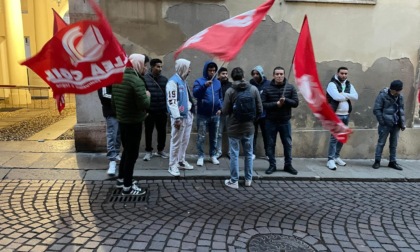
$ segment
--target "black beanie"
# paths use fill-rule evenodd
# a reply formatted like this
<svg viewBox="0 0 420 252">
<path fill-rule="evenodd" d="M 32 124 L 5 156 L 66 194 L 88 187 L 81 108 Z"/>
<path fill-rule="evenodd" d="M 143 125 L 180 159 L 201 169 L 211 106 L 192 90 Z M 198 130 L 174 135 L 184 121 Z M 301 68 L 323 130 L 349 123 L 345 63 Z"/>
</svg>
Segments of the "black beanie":
<svg viewBox="0 0 420 252">
<path fill-rule="evenodd" d="M 402 81 L 398 80 L 395 80 L 391 82 L 390 87 L 391 90 L 399 91 L 403 89 L 403 85 Z"/>
</svg>

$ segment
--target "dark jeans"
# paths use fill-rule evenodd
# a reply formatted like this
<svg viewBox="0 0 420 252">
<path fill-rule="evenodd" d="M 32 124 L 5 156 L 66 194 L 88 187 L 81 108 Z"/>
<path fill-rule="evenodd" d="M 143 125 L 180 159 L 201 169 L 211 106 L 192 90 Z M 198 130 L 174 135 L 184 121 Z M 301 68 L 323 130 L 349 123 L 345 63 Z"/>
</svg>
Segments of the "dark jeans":
<svg viewBox="0 0 420 252">
<path fill-rule="evenodd" d="M 153 151 L 152 142 L 152 137 L 154 129 L 154 127 L 156 127 L 157 133 L 157 150 L 159 151 L 163 151 L 165 147 L 166 139 L 167 114 L 166 113 L 162 114 L 154 114 L 152 113 L 147 116 L 144 123 L 145 123 L 145 136 L 146 146 L 145 151 L 147 152 L 151 152 Z"/>
<path fill-rule="evenodd" d="M 270 166 L 276 168 L 275 149 L 276 145 L 277 133 L 279 133 L 281 141 L 283 146 L 284 156 L 284 165 L 288 165 L 292 163 L 292 145 L 291 128 L 290 121 L 280 123 L 275 121 L 266 120 L 266 127 L 268 143 L 267 146 L 267 154 L 269 158 L 269 162 Z"/>
<path fill-rule="evenodd" d="M 385 146 L 388 137 L 389 135 L 389 154 L 390 152 L 389 161 L 391 162 L 395 162 L 396 160 L 396 153 L 400 128 L 398 125 L 391 126 L 387 126 L 379 125 L 378 128 L 378 140 L 375 153 L 375 161 L 376 161 L 380 162 L 384 146 Z"/>
<path fill-rule="evenodd" d="M 344 143 L 339 142 L 331 133 L 330 137 L 328 153 L 328 160 L 332 160 L 337 158 L 340 157 L 340 152 L 342 148 L 343 144 Z M 337 115 L 338 118 L 346 125 L 348 125 L 349 119 L 349 115 Z"/>
<path fill-rule="evenodd" d="M 134 166 L 139 155 L 139 149 L 142 131 L 142 123 L 134 124 L 130 124 L 120 123 L 121 143 L 122 141 L 123 151 L 119 167 L 119 171 L 118 178 L 124 180 L 124 186 L 129 188 L 132 184 Z"/>
<path fill-rule="evenodd" d="M 254 122 L 255 131 L 254 132 L 253 146 L 254 154 L 255 154 L 257 140 L 258 134 L 258 125 L 261 130 L 261 133 L 262 135 L 265 154 L 265 156 L 268 156 L 267 149 L 267 143 L 268 145 L 266 126 L 266 122 L 265 118 L 260 118 Z"/>
</svg>

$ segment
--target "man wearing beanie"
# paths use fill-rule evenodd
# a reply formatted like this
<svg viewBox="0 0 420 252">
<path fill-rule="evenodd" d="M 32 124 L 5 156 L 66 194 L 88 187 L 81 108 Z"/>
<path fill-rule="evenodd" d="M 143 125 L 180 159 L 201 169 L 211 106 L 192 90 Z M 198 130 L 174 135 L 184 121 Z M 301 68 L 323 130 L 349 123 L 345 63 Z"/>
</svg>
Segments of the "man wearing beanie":
<svg viewBox="0 0 420 252">
<path fill-rule="evenodd" d="M 375 169 L 379 169 L 382 153 L 389 134 L 389 150 L 390 154 L 388 167 L 398 170 L 402 170 L 402 168 L 396 161 L 396 152 L 400 128 L 403 132 L 406 128 L 405 123 L 404 100 L 401 91 L 403 88 L 403 83 L 399 80 L 393 80 L 388 88 L 381 90 L 376 99 L 374 106 L 373 112 L 377 119 L 379 124 L 378 127 L 378 135 L 379 135 L 375 153 L 375 161 L 372 167 Z"/>
</svg>

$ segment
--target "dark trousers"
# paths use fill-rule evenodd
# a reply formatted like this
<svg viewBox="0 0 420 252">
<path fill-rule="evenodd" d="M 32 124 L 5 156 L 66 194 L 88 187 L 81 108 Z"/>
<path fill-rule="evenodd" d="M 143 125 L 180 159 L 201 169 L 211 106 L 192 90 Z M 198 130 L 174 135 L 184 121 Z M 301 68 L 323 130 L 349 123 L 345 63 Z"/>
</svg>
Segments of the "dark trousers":
<svg viewBox="0 0 420 252">
<path fill-rule="evenodd" d="M 134 168 L 137 159 L 139 155 L 139 149 L 142 131 L 142 123 L 130 124 L 120 123 L 121 143 L 122 141 L 123 151 L 119 167 L 119 173 L 118 178 L 124 180 L 124 187 L 131 187 L 132 183 Z"/>
<path fill-rule="evenodd" d="M 258 125 L 261 130 L 261 133 L 262 135 L 265 154 L 265 156 L 268 156 L 267 149 L 268 140 L 267 139 L 267 133 L 265 125 L 266 125 L 266 121 L 265 118 L 260 118 L 254 122 L 254 127 L 255 129 L 254 134 L 253 145 L 254 155 L 255 153 L 257 140 L 258 134 Z"/>
<path fill-rule="evenodd" d="M 165 147 L 166 139 L 167 114 L 166 113 L 162 114 L 156 114 L 150 113 L 146 118 L 144 124 L 145 122 L 145 136 L 146 146 L 145 151 L 147 152 L 151 152 L 153 151 L 152 142 L 152 137 L 154 129 L 156 126 L 157 134 L 157 150 L 159 151 L 163 151 Z"/>
<path fill-rule="evenodd" d="M 268 154 L 270 166 L 276 168 L 275 150 L 277 134 L 278 133 L 280 134 L 280 138 L 283 146 L 284 158 L 284 164 L 289 166 L 292 162 L 292 147 L 291 126 L 290 121 L 284 122 L 277 122 L 269 120 L 266 120 L 266 128 L 268 140 Z"/>
</svg>

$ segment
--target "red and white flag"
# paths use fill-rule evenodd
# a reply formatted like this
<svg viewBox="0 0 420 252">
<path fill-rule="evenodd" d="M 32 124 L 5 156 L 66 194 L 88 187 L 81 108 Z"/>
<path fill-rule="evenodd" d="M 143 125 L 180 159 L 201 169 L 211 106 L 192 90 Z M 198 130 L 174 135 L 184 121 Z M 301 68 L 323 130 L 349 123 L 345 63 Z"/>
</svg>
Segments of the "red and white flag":
<svg viewBox="0 0 420 252">
<path fill-rule="evenodd" d="M 68 24 L 64 21 L 58 13 L 53 9 L 54 19 L 53 34 L 55 34 L 60 30 L 63 28 L 67 27 Z M 64 94 L 53 94 L 53 95 L 56 100 L 57 108 L 60 114 L 65 107 L 65 98 Z"/>
<path fill-rule="evenodd" d="M 324 128 L 330 131 L 335 138 L 342 143 L 346 143 L 349 135 L 352 131 L 338 118 L 328 103 L 323 89 L 320 83 L 317 72 L 315 59 L 310 32 L 306 14 L 303 23 L 296 47 L 293 64 L 295 79 L 301 93 L 316 117 L 320 120 Z"/>
<path fill-rule="evenodd" d="M 56 99 L 65 93 L 86 94 L 94 91 L 102 87 L 115 83 L 121 83 L 127 57 L 122 47 L 113 34 L 110 26 L 100 9 L 94 0 L 88 0 L 99 19 L 95 20 L 84 20 L 66 26 L 54 34 L 53 38 L 48 41 L 37 55 L 21 63 L 21 65 L 26 65 L 42 78 L 52 89 Z"/>
<path fill-rule="evenodd" d="M 266 15 L 273 4 L 275 0 L 267 0 L 267 1 L 255 9 L 241 14 L 216 24 L 207 28 L 193 36 L 184 43 L 175 53 L 175 58 L 177 58 L 180 52 L 187 48 L 200 50 L 213 55 L 225 61 L 230 61 L 234 59 L 244 44 Z"/>
</svg>

